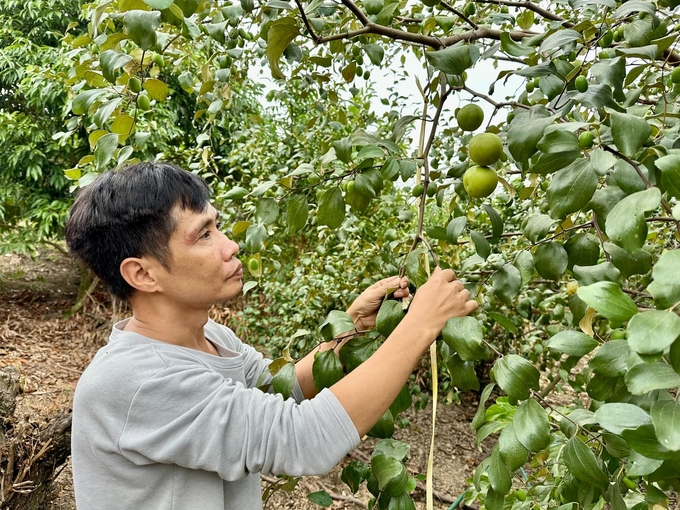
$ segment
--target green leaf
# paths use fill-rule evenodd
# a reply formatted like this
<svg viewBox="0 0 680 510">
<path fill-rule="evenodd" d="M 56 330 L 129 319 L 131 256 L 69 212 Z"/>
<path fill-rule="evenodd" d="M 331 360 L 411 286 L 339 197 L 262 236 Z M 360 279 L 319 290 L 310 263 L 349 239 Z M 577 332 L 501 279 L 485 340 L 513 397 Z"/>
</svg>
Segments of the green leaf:
<svg viewBox="0 0 680 510">
<path fill-rule="evenodd" d="M 652 405 L 650 412 L 652 421 L 656 434 L 656 436 L 660 444 L 669 450 L 676 451 L 680 450 L 680 403 L 670 400 L 659 400 Z"/>
<path fill-rule="evenodd" d="M 648 354 L 663 353 L 676 339 L 680 337 L 680 317 L 674 313 L 669 311 L 651 310 L 653 311 L 646 311 L 636 314 L 630 321 L 627 328 L 628 332 L 627 338 L 629 347 L 640 354 Z"/>
<path fill-rule="evenodd" d="M 360 489 L 362 483 L 367 480 L 370 474 L 370 467 L 365 463 L 358 461 L 353 461 L 343 468 L 341 475 L 341 479 L 349 488 L 353 495 Z"/>
<path fill-rule="evenodd" d="M 123 99 L 119 97 L 120 98 L 115 98 L 108 101 L 99 106 L 93 117 L 93 120 L 98 127 L 103 128 L 105 123 L 111 115 L 117 108 Z"/>
<path fill-rule="evenodd" d="M 564 461 L 570 473 L 576 478 L 581 481 L 598 486 L 606 486 L 609 482 L 609 476 L 605 474 L 592 451 L 576 436 L 569 439 L 564 449 Z"/>
<path fill-rule="evenodd" d="M 505 495 L 497 493 L 492 489 L 494 488 L 489 488 L 487 492 L 486 497 L 484 503 L 486 510 L 503 510 L 504 507 Z"/>
<path fill-rule="evenodd" d="M 586 92 L 575 94 L 573 97 L 574 100 L 578 101 L 583 105 L 589 108 L 598 109 L 605 107 L 620 111 L 624 110 L 616 101 L 613 96 L 611 87 L 605 84 L 591 84 Z"/>
<path fill-rule="evenodd" d="M 292 393 L 296 379 L 295 363 L 288 362 L 279 369 L 272 379 L 272 387 L 275 393 L 278 393 L 282 395 L 284 399 L 288 399 Z"/>
<path fill-rule="evenodd" d="M 509 305 L 519 292 L 521 287 L 522 281 L 520 272 L 513 264 L 504 264 L 502 268 L 495 272 L 492 276 L 492 286 L 494 293 L 501 301 L 507 305 Z"/>
<path fill-rule="evenodd" d="M 580 150 L 574 150 L 572 151 L 548 154 L 541 154 L 537 161 L 530 167 L 530 172 L 542 175 L 550 174 L 569 165 L 582 155 Z"/>
<path fill-rule="evenodd" d="M 542 407 L 532 397 L 524 402 L 518 407 L 512 422 L 514 431 L 518 441 L 528 450 L 532 452 L 537 452 L 542 450 L 550 444 L 550 426 L 547 415 Z"/>
<path fill-rule="evenodd" d="M 662 253 L 654 267 L 652 273 L 653 281 L 649 284 L 648 289 L 654 298 L 655 303 L 658 308 L 670 308 L 680 301 L 680 273 L 678 269 L 680 266 L 680 250 L 672 250 Z"/>
<path fill-rule="evenodd" d="M 412 404 L 412 397 L 409 388 L 408 383 L 402 387 L 400 392 L 392 404 L 389 409 L 394 417 L 396 418 L 400 413 L 404 412 L 410 408 Z"/>
<path fill-rule="evenodd" d="M 563 30 L 558 30 L 547 36 L 543 41 L 538 51 L 538 52 L 553 51 L 557 48 L 579 41 L 583 41 L 583 35 L 575 30 L 569 29 L 561 29 Z"/>
<path fill-rule="evenodd" d="M 598 342 L 583 333 L 572 330 L 566 330 L 558 333 L 549 339 L 546 345 L 549 349 L 553 350 L 573 356 L 581 357 L 591 352 L 594 348 L 598 346 Z"/>
<path fill-rule="evenodd" d="M 100 54 L 100 66 L 104 77 L 111 83 L 115 83 L 116 79 L 115 71 L 126 65 L 126 64 L 132 60 L 132 56 L 115 50 L 106 50 Z"/>
<path fill-rule="evenodd" d="M 620 272 L 623 278 L 628 278 L 633 275 L 638 274 L 647 274 L 652 268 L 653 259 L 651 255 L 643 249 L 631 253 L 620 247 L 612 243 L 606 242 L 604 246 L 605 251 L 609 253 L 611 257 L 612 263 Z"/>
<path fill-rule="evenodd" d="M 626 385 L 631 394 L 636 395 L 643 395 L 651 391 L 661 389 L 670 389 L 680 387 L 680 376 L 669 364 L 662 362 L 654 362 L 652 363 L 640 363 L 629 369 L 625 376 Z"/>
<path fill-rule="evenodd" d="M 353 338 L 346 342 L 341 348 L 339 354 L 341 362 L 345 365 L 347 372 L 351 372 L 353 370 L 375 353 L 380 345 L 380 343 L 377 339 L 373 339 L 362 337 Z"/>
<path fill-rule="evenodd" d="M 492 378 L 509 397 L 516 400 L 526 400 L 531 394 L 531 390 L 539 390 L 539 384 L 540 374 L 537 368 L 529 361 L 517 355 L 509 354 L 497 360 L 491 370 L 491 374 Z"/>
<path fill-rule="evenodd" d="M 463 361 L 458 354 L 453 354 L 445 360 L 451 379 L 451 385 L 463 391 L 467 391 L 471 390 L 478 391 L 480 386 L 479 381 L 476 375 L 474 362 L 470 361 Z"/>
<path fill-rule="evenodd" d="M 494 491 L 500 494 L 508 494 L 512 486 L 512 475 L 503 461 L 498 447 L 496 445 L 492 451 L 488 474 L 490 484 Z"/>
<path fill-rule="evenodd" d="M 498 240 L 503 232 L 504 226 L 503 221 L 499 213 L 491 206 L 487 204 L 483 204 L 483 208 L 484 208 L 492 224 L 492 240 Z"/>
<path fill-rule="evenodd" d="M 357 153 L 356 159 L 357 163 L 370 158 L 381 158 L 385 156 L 384 152 L 380 148 L 373 145 L 369 145 L 362 147 L 358 154 Z"/>
<path fill-rule="evenodd" d="M 330 387 L 341 379 L 344 375 L 341 362 L 333 349 L 330 349 L 315 353 L 314 361 L 312 367 L 313 382 L 316 389 L 320 391 L 324 388 Z"/>
<path fill-rule="evenodd" d="M 411 448 L 409 444 L 404 442 L 392 439 L 381 439 L 376 444 L 374 448 L 373 455 L 382 454 L 395 458 L 401 462 L 405 462 L 407 459 Z"/>
<path fill-rule="evenodd" d="M 474 317 L 467 316 L 463 317 L 454 317 L 449 319 L 446 323 L 441 333 L 444 340 L 449 346 L 454 351 L 465 361 L 474 361 L 482 359 L 486 356 L 486 349 L 483 343 L 483 335 L 481 327 L 478 321 Z"/>
<path fill-rule="evenodd" d="M 550 209 L 550 215 L 554 218 L 562 218 L 569 214 L 580 210 L 588 204 L 596 189 L 598 182 L 598 177 L 590 163 L 589 159 L 583 158 L 575 161 L 567 167 L 555 173 L 551 180 L 547 193 L 548 202 Z"/>
<path fill-rule="evenodd" d="M 128 33 L 133 42 L 139 46 L 144 51 L 148 50 L 156 43 L 157 39 L 156 29 L 159 27 L 161 19 L 161 13 L 157 11 L 130 10 L 126 12 L 123 19 Z"/>
<path fill-rule="evenodd" d="M 95 154 L 96 168 L 101 171 L 111 161 L 118 146 L 118 135 L 114 133 L 109 133 L 99 138 L 96 143 Z"/>
<path fill-rule="evenodd" d="M 612 282 L 599 282 L 585 287 L 580 287 L 577 292 L 579 298 L 586 302 L 589 306 L 608 319 L 617 322 L 625 322 L 638 312 L 637 306 L 633 300 L 622 291 L 620 286 Z"/>
<path fill-rule="evenodd" d="M 243 198 L 248 194 L 248 190 L 242 187 L 234 186 L 229 191 L 225 193 L 224 198 L 231 200 L 239 200 Z"/>
<path fill-rule="evenodd" d="M 394 433 L 395 428 L 394 425 L 394 418 L 390 410 L 388 408 L 380 418 L 367 433 L 368 437 L 383 438 L 391 438 Z"/>
<path fill-rule="evenodd" d="M 607 401 L 618 391 L 625 385 L 623 382 L 622 378 L 608 377 L 595 373 L 586 386 L 586 392 L 592 399 L 600 401 Z"/>
<path fill-rule="evenodd" d="M 669 458 L 674 454 L 658 442 L 653 424 L 646 424 L 634 429 L 626 429 L 621 432 L 621 435 L 625 440 L 632 450 L 652 459 L 664 460 Z"/>
<path fill-rule="evenodd" d="M 160 80 L 151 78 L 152 79 L 146 79 L 143 84 L 144 90 L 146 90 L 150 98 L 157 101 L 162 102 L 166 100 L 169 93 L 169 89 L 167 85 Z"/>
<path fill-rule="evenodd" d="M 585 287 L 599 282 L 606 281 L 612 282 L 621 285 L 622 281 L 620 272 L 611 262 L 603 262 L 594 266 L 573 266 L 573 273 L 580 286 Z"/>
<path fill-rule="evenodd" d="M 528 55 L 533 54 L 537 51 L 534 47 L 530 47 L 519 44 L 513 40 L 508 32 L 502 31 L 500 35 L 501 46 L 501 50 L 506 53 L 512 56 L 517 57 L 527 56 Z"/>
<path fill-rule="evenodd" d="M 582 266 L 592 266 L 597 264 L 600 254 L 600 244 L 596 236 L 588 232 L 581 232 L 572 236 L 565 242 L 563 246 L 567 252 L 568 256 L 568 269 L 572 269 L 575 265 Z"/>
<path fill-rule="evenodd" d="M 471 230 L 470 235 L 476 250 L 477 254 L 481 257 L 486 260 L 491 253 L 491 247 L 489 243 L 484 236 L 475 230 Z"/>
<path fill-rule="evenodd" d="M 650 136 L 652 128 L 644 119 L 633 115 L 620 113 L 613 111 L 609 111 L 611 122 L 611 133 L 618 150 L 627 157 L 633 157 L 637 151 Z"/>
<path fill-rule="evenodd" d="M 483 425 L 485 421 L 485 405 L 491 393 L 495 387 L 495 384 L 491 383 L 484 387 L 484 389 L 481 394 L 478 409 L 471 423 L 471 427 L 474 431 L 478 429 Z"/>
<path fill-rule="evenodd" d="M 534 254 L 534 259 L 536 271 L 544 278 L 550 280 L 558 281 L 567 268 L 568 262 L 568 255 L 565 249 L 559 244 L 553 241 L 549 241 L 538 245 Z"/>
<path fill-rule="evenodd" d="M 174 2 L 174 0 L 143 0 L 144 2 L 145 3 L 155 9 L 161 10 L 169 8 Z"/>
<path fill-rule="evenodd" d="M 522 285 L 526 285 L 533 280 L 534 268 L 534 260 L 531 252 L 525 250 L 521 250 L 516 256 L 514 262 L 515 267 L 517 267 L 520 272 L 522 283 Z"/>
<path fill-rule="evenodd" d="M 295 19 L 288 17 L 283 17 L 269 23 L 269 28 L 267 34 L 267 41 L 266 54 L 270 67 L 272 76 L 276 79 L 286 79 L 279 67 L 279 61 L 284 51 L 288 46 L 300 33 L 296 23 Z"/>
<path fill-rule="evenodd" d="M 376 318 L 376 328 L 378 332 L 386 338 L 391 335 L 394 330 L 402 320 L 405 315 L 401 301 L 387 300 L 382 303 Z"/>
<path fill-rule="evenodd" d="M 332 229 L 336 229 L 342 225 L 345 217 L 345 203 L 340 188 L 334 187 L 326 191 L 322 196 L 319 202 L 317 217 L 317 222 L 321 225 L 326 225 Z"/>
<path fill-rule="evenodd" d="M 405 272 L 410 281 L 417 287 L 419 287 L 427 281 L 428 277 L 427 273 L 425 270 L 425 266 L 421 258 L 428 256 L 419 250 L 412 250 L 407 256 L 405 262 Z"/>
<path fill-rule="evenodd" d="M 366 53 L 372 63 L 377 66 L 380 66 L 384 57 L 384 49 L 380 45 L 372 43 L 362 45 L 363 49 Z"/>
<path fill-rule="evenodd" d="M 578 137 L 570 131 L 559 129 L 548 132 L 546 132 L 537 145 L 537 148 L 542 152 L 547 154 L 565 152 L 575 150 L 578 148 Z"/>
<path fill-rule="evenodd" d="M 320 506 L 325 507 L 329 507 L 333 505 L 333 500 L 329 494 L 325 490 L 321 490 L 307 494 L 307 498 L 314 503 Z"/>
<path fill-rule="evenodd" d="M 257 203 L 255 213 L 256 220 L 265 225 L 271 224 L 275 222 L 279 213 L 279 206 L 277 200 L 273 198 L 262 198 Z"/>
<path fill-rule="evenodd" d="M 496 322 L 507 331 L 511 333 L 517 333 L 517 327 L 510 319 L 499 313 L 490 311 L 486 313 L 490 318 Z"/>
<path fill-rule="evenodd" d="M 527 161 L 537 150 L 537 145 L 543 136 L 545 128 L 554 123 L 555 117 L 550 116 L 549 112 L 544 107 L 534 107 L 526 113 L 521 113 L 516 116 L 511 123 L 507 134 L 508 149 L 515 160 L 520 162 Z"/>
<path fill-rule="evenodd" d="M 106 90 L 100 89 L 94 89 L 88 90 L 79 93 L 73 101 L 71 107 L 72 112 L 76 115 L 82 115 L 88 112 L 90 107 L 98 98 L 106 93 Z"/>
<path fill-rule="evenodd" d="M 464 229 L 466 225 L 467 220 L 465 216 L 459 216 L 459 217 L 452 219 L 447 226 L 446 233 L 447 231 L 447 239 L 449 243 L 453 244 L 457 243 L 458 238 Z"/>
<path fill-rule="evenodd" d="M 337 310 L 332 310 L 328 315 L 325 321 L 319 326 L 319 330 L 324 340 L 328 342 L 345 333 L 355 330 L 355 325 L 350 316 L 345 312 Z"/>
<path fill-rule="evenodd" d="M 655 165 L 661 172 L 661 184 L 664 190 L 670 195 L 676 198 L 680 198 L 680 151 L 674 151 L 669 154 L 655 160 Z"/>
<path fill-rule="evenodd" d="M 533 243 L 535 243 L 544 238 L 550 230 L 554 221 L 550 216 L 544 214 L 541 214 L 530 217 L 523 232 L 526 238 Z"/>
<path fill-rule="evenodd" d="M 629 348 L 626 340 L 610 340 L 599 347 L 589 364 L 593 371 L 607 377 L 618 377 L 624 375 L 627 370 L 627 359 Z"/>
<path fill-rule="evenodd" d="M 479 52 L 475 46 L 467 44 L 462 41 L 442 50 L 425 52 L 425 55 L 430 64 L 438 70 L 444 72 L 445 74 L 460 75 L 474 64 L 479 56 Z"/>
<path fill-rule="evenodd" d="M 390 498 L 388 503 L 387 510 L 417 510 L 414 502 L 410 495 L 405 492 Z M 414 482 L 415 485 L 415 479 L 411 478 Z"/>
<path fill-rule="evenodd" d="M 645 221 L 644 212 L 655 210 L 659 206 L 661 199 L 661 194 L 658 188 L 654 187 L 635 193 L 622 199 L 608 214 L 605 225 L 606 232 L 612 241 L 632 253 L 642 248 L 647 236 L 647 225 Z"/>
<path fill-rule="evenodd" d="M 629 455 L 628 462 L 626 469 L 627 476 L 644 476 L 653 473 L 660 467 L 661 467 L 664 461 L 660 459 L 652 459 L 632 450 Z"/>
<path fill-rule="evenodd" d="M 387 491 L 391 492 L 391 489 L 396 489 L 405 483 L 408 475 L 402 462 L 391 456 L 380 453 L 372 457 L 371 462 L 372 471 L 378 482 L 379 491 Z M 399 493 L 396 491 L 395 495 Z"/>
<path fill-rule="evenodd" d="M 518 440 L 515 434 L 512 421 L 503 429 L 498 439 L 498 448 L 502 459 L 508 469 L 513 472 L 525 464 L 528 458 L 529 452 Z"/>
<path fill-rule="evenodd" d="M 595 417 L 600 425 L 606 430 L 614 434 L 620 434 L 625 429 L 635 429 L 642 425 L 647 424 L 652 422 L 650 416 L 647 412 L 636 405 L 627 403 L 604 403 L 595 413 Z"/>
<path fill-rule="evenodd" d="M 264 243 L 268 236 L 266 228 L 264 225 L 257 223 L 249 226 L 246 231 L 246 249 L 252 253 L 258 253 L 262 250 Z"/>
</svg>

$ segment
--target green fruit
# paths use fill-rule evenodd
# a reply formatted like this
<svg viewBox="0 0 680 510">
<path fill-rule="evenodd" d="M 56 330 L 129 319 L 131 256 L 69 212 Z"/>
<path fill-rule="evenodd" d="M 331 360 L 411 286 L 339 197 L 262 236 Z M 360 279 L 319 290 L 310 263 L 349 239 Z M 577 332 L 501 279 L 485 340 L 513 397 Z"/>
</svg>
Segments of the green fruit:
<svg viewBox="0 0 680 510">
<path fill-rule="evenodd" d="M 527 497 L 527 494 L 525 490 L 523 489 L 518 489 L 516 492 L 516 496 L 519 501 L 525 501 Z"/>
<path fill-rule="evenodd" d="M 460 108 L 456 114 L 456 120 L 460 128 L 464 131 L 473 131 L 477 129 L 482 125 L 484 118 L 484 113 L 481 107 L 476 104 L 471 103 Z"/>
<path fill-rule="evenodd" d="M 531 82 L 527 82 L 525 86 L 526 91 L 529 93 L 533 92 L 535 88 L 533 81 L 529 81 Z"/>
<path fill-rule="evenodd" d="M 139 93 L 142 89 L 142 85 L 140 80 L 139 79 L 135 77 L 131 77 L 128 82 L 128 87 L 132 93 Z"/>
<path fill-rule="evenodd" d="M 588 149 L 592 147 L 594 142 L 594 136 L 592 132 L 588 131 L 583 131 L 579 136 L 579 146 L 582 148 Z"/>
<path fill-rule="evenodd" d="M 474 15 L 476 12 L 476 7 L 474 2 L 470 2 L 465 5 L 463 13 L 468 17 Z"/>
<path fill-rule="evenodd" d="M 440 0 L 422 0 L 422 3 L 427 6 L 429 7 L 433 7 L 437 6 L 440 2 Z"/>
<path fill-rule="evenodd" d="M 144 111 L 148 111 L 151 107 L 150 102 L 150 98 L 146 95 L 139 95 L 137 99 L 137 104 L 140 110 Z"/>
<path fill-rule="evenodd" d="M 501 13 L 509 13 L 509 9 L 507 5 L 502 5 L 501 8 Z"/>
<path fill-rule="evenodd" d="M 680 83 L 680 66 L 676 67 L 675 67 L 671 73 L 671 79 L 672 83 Z"/>
<path fill-rule="evenodd" d="M 308 181 L 310 185 L 314 185 L 318 184 L 321 180 L 321 177 L 316 173 L 311 173 L 307 178 Z"/>
<path fill-rule="evenodd" d="M 624 484 L 628 489 L 632 490 L 636 490 L 638 487 L 636 483 L 628 477 L 624 477 L 622 480 Z"/>
<path fill-rule="evenodd" d="M 609 47 L 613 43 L 613 39 L 614 37 L 612 32 L 608 31 L 602 36 L 598 42 L 599 46 L 603 48 Z"/>
<path fill-rule="evenodd" d="M 438 186 L 435 182 L 429 182 L 428 184 L 427 191 L 427 195 L 428 197 L 432 197 L 436 194 Z"/>
<path fill-rule="evenodd" d="M 494 170 L 485 166 L 473 166 L 466 171 L 463 177 L 463 184 L 466 191 L 470 196 L 477 198 L 483 198 L 492 194 L 498 183 L 498 176 Z"/>
<path fill-rule="evenodd" d="M 411 193 L 413 197 L 418 197 L 422 196 L 424 190 L 424 186 L 421 184 L 416 184 L 413 188 Z"/>
<path fill-rule="evenodd" d="M 583 93 L 587 91 L 589 86 L 589 85 L 588 81 L 586 77 L 582 75 L 579 75 L 575 80 L 575 86 L 578 91 L 579 92 Z"/>
<path fill-rule="evenodd" d="M 610 339 L 614 340 L 619 340 L 626 339 L 627 334 L 625 330 L 617 329 L 616 329 L 612 331 Z"/>
<path fill-rule="evenodd" d="M 254 2 L 254 0 L 241 0 L 240 4 L 242 8 L 245 12 L 249 13 L 253 11 L 255 7 Z"/>
<path fill-rule="evenodd" d="M 352 180 L 347 182 L 347 191 L 348 193 L 352 193 L 355 191 L 355 187 L 356 187 L 355 181 Z"/>
<path fill-rule="evenodd" d="M 367 14 L 372 15 L 376 15 L 380 13 L 384 6 L 384 0 L 368 0 L 363 4 Z"/>
<path fill-rule="evenodd" d="M 259 263 L 259 261 L 255 258 L 251 258 L 248 262 L 248 268 L 250 272 L 254 274 L 258 273 L 260 268 Z"/>
<path fill-rule="evenodd" d="M 481 133 L 473 137 L 470 142 L 468 148 L 469 157 L 478 165 L 483 166 L 488 166 L 497 162 L 500 158 L 503 151 L 503 144 L 500 138 L 495 133 Z"/>
</svg>

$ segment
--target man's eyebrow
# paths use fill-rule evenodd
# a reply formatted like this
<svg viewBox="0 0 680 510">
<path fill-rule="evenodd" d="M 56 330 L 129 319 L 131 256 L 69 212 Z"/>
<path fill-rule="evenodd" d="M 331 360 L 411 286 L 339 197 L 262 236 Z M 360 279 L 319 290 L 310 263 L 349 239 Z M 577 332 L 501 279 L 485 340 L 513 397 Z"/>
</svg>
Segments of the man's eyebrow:
<svg viewBox="0 0 680 510">
<path fill-rule="evenodd" d="M 195 239 L 201 231 L 212 223 L 217 224 L 219 220 L 219 213 L 215 210 L 215 216 L 206 219 L 201 225 L 196 228 L 191 230 L 190 235 L 190 239 Z"/>
</svg>

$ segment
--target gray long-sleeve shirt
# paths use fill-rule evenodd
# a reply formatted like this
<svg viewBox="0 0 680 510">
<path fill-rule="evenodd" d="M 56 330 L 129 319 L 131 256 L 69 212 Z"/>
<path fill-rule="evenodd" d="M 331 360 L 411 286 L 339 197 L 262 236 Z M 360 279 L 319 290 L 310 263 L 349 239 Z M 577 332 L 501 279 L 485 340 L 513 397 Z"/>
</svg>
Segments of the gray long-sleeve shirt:
<svg viewBox="0 0 680 510">
<path fill-rule="evenodd" d="M 124 321 L 114 326 L 109 343 L 99 351 L 77 384 L 73 407 L 72 452 L 74 485 L 78 510 L 241 510 L 262 509 L 259 472 L 292 475 L 325 474 L 361 441 L 356 429 L 342 406 L 327 388 L 312 399 L 305 401 L 297 383 L 291 400 L 283 400 L 281 396 L 262 392 L 255 387 L 261 374 L 267 370 L 269 362 L 251 347 L 244 344 L 227 328 L 210 321 L 205 325 L 205 336 L 217 347 L 220 357 L 150 339 L 135 333 L 123 331 Z"/>
</svg>

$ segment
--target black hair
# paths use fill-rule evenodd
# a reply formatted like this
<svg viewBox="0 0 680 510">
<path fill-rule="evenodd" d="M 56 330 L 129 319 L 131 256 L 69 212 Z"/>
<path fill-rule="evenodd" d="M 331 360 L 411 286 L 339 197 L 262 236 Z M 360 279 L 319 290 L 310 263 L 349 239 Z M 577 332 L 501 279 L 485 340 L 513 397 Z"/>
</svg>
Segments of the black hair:
<svg viewBox="0 0 680 510">
<path fill-rule="evenodd" d="M 169 240 L 176 227 L 171 211 L 176 205 L 195 212 L 204 212 L 210 201 L 210 189 L 202 178 L 173 164 L 154 162 L 142 162 L 104 173 L 80 190 L 71 209 L 65 228 L 66 243 L 70 251 L 95 273 L 107 286 L 112 295 L 127 300 L 136 290 L 126 282 L 120 272 L 120 263 L 128 257 L 151 256 L 159 261 L 166 269 L 170 270 Z"/>
</svg>

